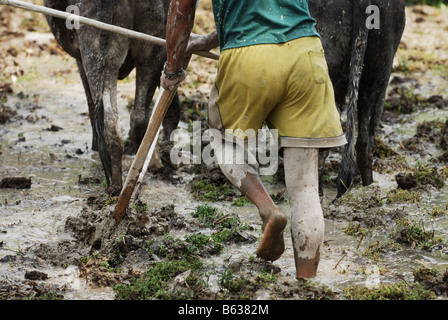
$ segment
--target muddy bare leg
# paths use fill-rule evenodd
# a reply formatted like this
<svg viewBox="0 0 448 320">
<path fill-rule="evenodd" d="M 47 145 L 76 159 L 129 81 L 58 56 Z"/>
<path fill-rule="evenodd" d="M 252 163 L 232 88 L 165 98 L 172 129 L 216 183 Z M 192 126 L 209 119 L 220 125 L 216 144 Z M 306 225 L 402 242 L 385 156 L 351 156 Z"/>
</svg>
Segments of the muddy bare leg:
<svg viewBox="0 0 448 320">
<path fill-rule="evenodd" d="M 318 149 L 290 148 L 284 148 L 285 177 L 286 186 L 292 202 L 291 229 L 295 260 L 297 278 L 309 278 L 316 275 L 320 257 L 320 251 L 322 247 L 324 235 L 324 219 L 319 197 L 318 184 Z"/>
<path fill-rule="evenodd" d="M 282 211 L 273 201 L 264 186 L 260 178 L 256 161 L 252 154 L 247 153 L 247 161 L 240 157 L 245 153 L 244 148 L 237 144 L 222 141 L 218 133 L 212 141 L 212 146 L 217 157 L 220 161 L 220 167 L 223 173 L 235 187 L 236 187 L 258 208 L 260 216 L 263 222 L 262 227 L 263 234 L 258 248 L 256 252 L 257 256 L 263 259 L 273 261 L 277 260 L 283 253 L 285 249 L 283 231 L 287 223 L 287 219 Z"/>
</svg>

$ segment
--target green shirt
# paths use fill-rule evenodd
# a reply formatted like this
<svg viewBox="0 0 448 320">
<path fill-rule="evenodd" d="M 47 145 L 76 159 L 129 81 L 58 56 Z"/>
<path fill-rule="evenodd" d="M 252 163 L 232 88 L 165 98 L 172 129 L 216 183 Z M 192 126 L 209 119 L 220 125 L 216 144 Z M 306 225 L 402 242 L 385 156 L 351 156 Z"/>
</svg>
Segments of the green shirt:
<svg viewBox="0 0 448 320">
<path fill-rule="evenodd" d="M 307 0 L 212 0 L 216 26 L 220 43 L 221 51 L 226 49 L 261 44 L 284 43 L 302 37 L 315 36 L 319 36 L 315 28 L 316 20 L 310 16 Z"/>
</svg>

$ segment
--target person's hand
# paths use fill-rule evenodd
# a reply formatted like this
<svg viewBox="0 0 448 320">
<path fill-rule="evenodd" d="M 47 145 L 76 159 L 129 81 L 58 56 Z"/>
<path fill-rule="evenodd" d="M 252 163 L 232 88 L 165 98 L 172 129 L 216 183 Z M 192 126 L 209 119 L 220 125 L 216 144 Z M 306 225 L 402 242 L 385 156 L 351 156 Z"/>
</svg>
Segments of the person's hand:
<svg viewBox="0 0 448 320">
<path fill-rule="evenodd" d="M 185 70 L 188 65 L 192 55 L 196 52 L 201 51 L 209 51 L 217 47 L 219 44 L 217 33 L 216 31 L 206 35 L 199 35 L 192 33 L 190 36 L 189 41 L 184 55 L 182 66 L 184 66 L 177 70 L 167 70 L 167 64 L 165 64 L 161 77 L 161 86 L 166 90 L 172 90 L 187 77 L 187 73 Z"/>
<path fill-rule="evenodd" d="M 186 78 L 187 74 L 187 72 L 182 68 L 177 71 L 173 73 L 168 72 L 166 69 L 166 63 L 163 69 L 160 81 L 161 86 L 166 90 L 172 91 L 173 90 Z"/>
<path fill-rule="evenodd" d="M 216 31 L 206 35 L 200 35 L 191 33 L 188 44 L 186 49 L 184 61 L 183 65 L 186 67 L 190 60 L 192 55 L 196 52 L 203 51 L 208 52 L 213 49 L 219 46 L 218 36 Z"/>
</svg>

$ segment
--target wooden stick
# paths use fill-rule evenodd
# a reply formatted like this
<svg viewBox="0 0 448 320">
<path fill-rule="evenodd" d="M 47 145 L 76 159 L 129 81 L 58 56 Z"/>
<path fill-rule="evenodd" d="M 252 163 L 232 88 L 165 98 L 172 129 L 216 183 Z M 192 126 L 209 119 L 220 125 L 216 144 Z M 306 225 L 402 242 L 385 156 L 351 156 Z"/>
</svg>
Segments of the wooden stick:
<svg viewBox="0 0 448 320">
<path fill-rule="evenodd" d="M 334 267 L 333 270 L 335 270 L 343 259 L 347 256 L 347 251 L 337 263 Z"/>
<path fill-rule="evenodd" d="M 147 171 L 156 147 L 159 136 L 161 130 L 161 126 L 159 128 L 149 151 L 147 155 L 143 166 L 142 171 L 141 171 L 130 201 L 134 201 L 132 199 L 137 197 L 146 172 Z M 159 91 L 159 93 L 155 103 L 155 106 L 157 106 L 163 94 L 163 91 Z M 153 108 L 150 120 L 151 121 L 156 111 L 156 108 Z"/>
<path fill-rule="evenodd" d="M 361 238 L 357 246 L 356 250 L 358 250 L 360 246 L 362 241 L 363 241 L 365 234 L 362 234 Z"/>
<path fill-rule="evenodd" d="M 149 35 L 124 28 L 108 24 L 92 19 L 53 9 L 42 6 L 31 4 L 23 1 L 13 0 L 0 0 L 0 4 L 6 5 L 26 10 L 44 14 L 50 16 L 63 19 L 70 19 L 85 25 L 126 36 L 133 39 L 149 42 L 157 45 L 166 47 L 166 41 L 163 39 Z M 213 52 L 199 51 L 194 54 L 216 60 L 219 60 L 219 55 Z"/>
<path fill-rule="evenodd" d="M 158 134 L 160 127 L 168 109 L 176 92 L 177 86 L 172 90 L 166 90 L 161 87 L 160 97 L 159 101 L 155 107 L 152 117 L 149 123 L 144 137 L 141 143 L 127 176 L 126 181 L 118 199 L 118 200 L 115 210 L 115 220 L 117 224 L 120 223 L 124 216 L 128 205 L 134 192 L 136 185 L 141 174 L 143 174 L 142 169 L 149 152 Z"/>
</svg>

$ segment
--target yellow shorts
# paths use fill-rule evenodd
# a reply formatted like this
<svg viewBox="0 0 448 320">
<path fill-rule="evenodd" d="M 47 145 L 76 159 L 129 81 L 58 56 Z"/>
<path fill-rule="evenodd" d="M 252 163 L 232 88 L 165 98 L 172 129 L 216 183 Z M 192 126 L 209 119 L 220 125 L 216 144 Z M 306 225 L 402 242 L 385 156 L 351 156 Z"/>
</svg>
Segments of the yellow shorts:
<svg viewBox="0 0 448 320">
<path fill-rule="evenodd" d="M 262 128 L 264 121 L 271 129 L 277 129 L 281 147 L 329 148 L 344 145 L 346 141 L 341 125 L 340 116 L 335 103 L 333 87 L 330 79 L 321 41 L 318 37 L 305 37 L 281 44 L 265 44 L 225 50 L 221 54 L 216 81 L 211 93 L 208 114 L 210 128 L 218 129 L 242 139 L 250 138 L 244 133 L 248 131 L 256 132 Z"/>
</svg>

